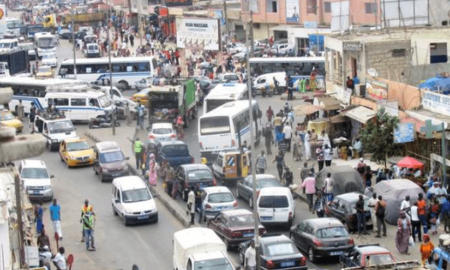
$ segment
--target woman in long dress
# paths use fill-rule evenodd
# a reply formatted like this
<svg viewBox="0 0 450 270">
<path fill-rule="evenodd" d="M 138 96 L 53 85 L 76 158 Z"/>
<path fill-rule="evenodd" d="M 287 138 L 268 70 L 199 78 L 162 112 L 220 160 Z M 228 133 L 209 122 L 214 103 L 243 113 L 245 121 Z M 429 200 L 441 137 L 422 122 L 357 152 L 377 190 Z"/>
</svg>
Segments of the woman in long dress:
<svg viewBox="0 0 450 270">
<path fill-rule="evenodd" d="M 311 149 L 310 142 L 309 142 L 311 137 L 311 133 L 308 129 L 307 135 L 306 133 L 304 142 L 305 152 L 305 156 L 306 160 L 309 160 L 311 157 Z"/>
<path fill-rule="evenodd" d="M 397 222 L 398 229 L 395 240 L 396 246 L 399 252 L 403 254 L 410 254 L 408 253 L 409 243 L 409 238 L 411 234 L 411 226 L 410 222 L 406 217 L 406 216 L 405 212 L 401 212 L 399 218 Z"/>
<path fill-rule="evenodd" d="M 40 234 L 43 228 L 43 213 L 42 202 L 40 202 L 37 210 L 36 223 L 36 230 L 38 234 Z"/>
<path fill-rule="evenodd" d="M 157 165 L 154 154 L 152 154 L 150 155 L 149 168 L 149 181 L 150 185 L 155 186 L 156 186 L 157 182 Z"/>
</svg>

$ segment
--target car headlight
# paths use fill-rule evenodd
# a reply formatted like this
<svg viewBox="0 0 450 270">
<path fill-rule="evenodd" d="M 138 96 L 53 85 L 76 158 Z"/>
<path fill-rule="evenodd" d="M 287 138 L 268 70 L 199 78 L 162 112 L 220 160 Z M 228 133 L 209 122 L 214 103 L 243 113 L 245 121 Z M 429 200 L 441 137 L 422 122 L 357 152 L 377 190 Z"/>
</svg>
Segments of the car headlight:
<svg viewBox="0 0 450 270">
<path fill-rule="evenodd" d="M 58 141 L 59 140 L 55 139 L 50 140 L 53 142 L 51 143 L 58 143 Z"/>
<path fill-rule="evenodd" d="M 128 170 L 129 169 L 128 165 L 124 165 L 123 168 L 123 170 Z"/>
<path fill-rule="evenodd" d="M 46 185 L 45 187 L 44 185 L 44 190 L 48 190 L 51 189 L 51 185 Z"/>
<path fill-rule="evenodd" d="M 127 209 L 124 209 L 125 214 L 131 214 L 132 212 Z"/>
<path fill-rule="evenodd" d="M 107 172 L 109 171 L 105 168 L 102 168 L 102 172 Z"/>
</svg>

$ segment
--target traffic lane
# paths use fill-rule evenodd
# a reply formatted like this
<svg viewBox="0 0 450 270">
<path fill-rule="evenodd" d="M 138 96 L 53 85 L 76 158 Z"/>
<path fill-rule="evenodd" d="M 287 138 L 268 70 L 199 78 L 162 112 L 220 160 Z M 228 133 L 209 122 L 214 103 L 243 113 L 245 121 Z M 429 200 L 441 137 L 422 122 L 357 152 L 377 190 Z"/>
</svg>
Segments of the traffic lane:
<svg viewBox="0 0 450 270">
<path fill-rule="evenodd" d="M 45 152 L 37 159 L 41 159 L 46 163 L 50 173 L 55 175 L 53 182 L 55 195 L 61 207 L 63 238 L 61 245 L 65 246 L 67 252 L 75 255 L 77 265 L 83 265 L 85 269 L 117 269 L 121 268 L 128 269 L 134 264 L 142 265 L 154 265 L 156 269 L 170 269 L 172 265 L 172 241 L 173 233 L 184 228 L 156 198 L 159 215 L 159 221 L 155 224 L 145 224 L 125 227 L 120 219 L 113 214 L 111 203 L 111 183 L 102 183 L 90 167 L 68 169 L 60 159 L 58 153 Z M 95 234 L 96 252 L 86 252 L 84 243 L 80 242 L 81 236 L 80 209 L 85 199 L 89 199 L 94 208 L 96 215 Z M 44 217 L 47 228 L 51 228 L 49 214 L 45 212 Z M 46 203 L 45 207 L 49 207 L 50 203 Z M 54 230 L 50 229 L 51 236 Z"/>
</svg>

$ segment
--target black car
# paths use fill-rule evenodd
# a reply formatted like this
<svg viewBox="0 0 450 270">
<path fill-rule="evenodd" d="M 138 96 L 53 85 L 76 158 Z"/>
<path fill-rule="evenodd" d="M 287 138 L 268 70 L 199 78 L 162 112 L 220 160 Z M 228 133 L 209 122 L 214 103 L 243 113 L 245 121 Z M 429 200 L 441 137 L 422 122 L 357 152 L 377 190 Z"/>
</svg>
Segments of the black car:
<svg viewBox="0 0 450 270">
<path fill-rule="evenodd" d="M 72 34 L 72 32 L 70 30 L 66 29 L 61 29 L 61 31 L 57 34 L 59 35 L 59 39 L 70 39 Z"/>
<path fill-rule="evenodd" d="M 253 208 L 253 187 L 252 174 L 243 179 L 237 182 L 236 193 L 236 197 L 240 197 L 249 202 L 249 208 Z M 278 179 L 272 175 L 266 174 L 256 174 L 257 188 L 257 193 L 259 196 L 259 192 L 262 188 L 271 187 L 282 187 L 282 185 Z"/>
<path fill-rule="evenodd" d="M 297 225 L 290 228 L 290 236 L 291 238 L 299 249 L 308 254 L 308 258 L 311 262 L 315 262 L 317 258 L 336 257 L 354 248 L 354 240 L 350 237 L 348 232 L 340 221 L 334 218 L 319 218 L 315 219 L 311 219 L 302 221 Z"/>
<path fill-rule="evenodd" d="M 357 231 L 357 223 L 356 208 L 355 210 L 356 203 L 359 199 L 360 194 L 355 192 L 350 192 L 352 193 L 347 193 L 336 196 L 331 203 L 325 206 L 325 213 L 327 216 L 336 218 L 342 222 L 349 232 Z M 363 195 L 364 201 L 364 206 L 366 222 L 366 227 L 368 228 L 372 226 L 373 222 L 371 218 L 370 208 L 368 206 L 368 202 L 370 198 L 367 196 Z"/>
<path fill-rule="evenodd" d="M 206 165 L 202 164 L 186 164 L 179 166 L 176 170 L 176 176 L 179 182 L 178 189 L 180 193 L 183 200 L 187 202 L 187 196 L 189 191 L 189 187 L 194 188 L 199 184 L 200 189 L 210 186 L 216 186 L 216 181 L 214 178 L 210 168 Z"/>
<path fill-rule="evenodd" d="M 260 255 L 261 269 L 278 269 L 301 270 L 307 270 L 306 258 L 298 250 L 294 243 L 286 236 L 282 234 L 274 234 L 270 233 L 260 236 Z M 238 249 L 240 262 L 243 266 L 245 258 L 245 253 L 250 244 L 251 241 L 247 241 L 240 244 Z"/>
</svg>

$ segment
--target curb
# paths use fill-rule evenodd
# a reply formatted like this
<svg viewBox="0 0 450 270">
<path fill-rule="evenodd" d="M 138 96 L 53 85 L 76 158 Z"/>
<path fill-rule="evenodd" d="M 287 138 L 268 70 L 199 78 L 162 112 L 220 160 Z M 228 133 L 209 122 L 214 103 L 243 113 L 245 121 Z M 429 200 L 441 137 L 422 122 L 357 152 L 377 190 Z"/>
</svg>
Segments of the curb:
<svg viewBox="0 0 450 270">
<path fill-rule="evenodd" d="M 183 226 L 187 228 L 190 227 L 190 221 L 188 221 L 185 217 L 185 212 L 180 213 L 180 211 L 174 207 L 170 202 L 174 203 L 173 199 L 168 196 L 165 192 L 161 192 L 153 187 L 148 185 L 148 181 L 147 181 L 140 176 L 134 166 L 128 162 L 127 163 L 127 164 L 132 175 L 135 175 L 141 178 L 149 187 L 152 193 L 157 195 L 157 197 L 161 202 L 174 216 Z M 88 131 L 86 131 L 84 135 L 96 142 L 100 142 L 101 140 L 99 138 Z"/>
</svg>

